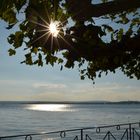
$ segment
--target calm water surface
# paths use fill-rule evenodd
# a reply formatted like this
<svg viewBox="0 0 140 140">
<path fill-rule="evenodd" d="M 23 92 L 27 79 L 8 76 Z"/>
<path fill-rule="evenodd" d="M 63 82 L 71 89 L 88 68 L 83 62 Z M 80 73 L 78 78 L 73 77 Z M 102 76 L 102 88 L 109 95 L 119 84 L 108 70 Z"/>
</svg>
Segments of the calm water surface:
<svg viewBox="0 0 140 140">
<path fill-rule="evenodd" d="M 119 123 L 136 122 L 140 121 L 140 104 L 30 104 L 10 103 L 0 103 L 0 136 L 9 135 L 22 134 L 31 133 L 42 132 L 46 132 L 66 129 L 77 128 L 86 127 L 90 127 L 102 125 L 116 124 Z"/>
</svg>

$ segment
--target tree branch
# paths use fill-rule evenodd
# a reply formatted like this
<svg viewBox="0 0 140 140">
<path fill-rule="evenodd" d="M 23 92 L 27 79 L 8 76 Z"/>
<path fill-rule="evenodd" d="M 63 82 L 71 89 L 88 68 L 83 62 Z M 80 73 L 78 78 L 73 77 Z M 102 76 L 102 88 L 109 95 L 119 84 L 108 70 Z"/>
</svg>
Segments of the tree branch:
<svg viewBox="0 0 140 140">
<path fill-rule="evenodd" d="M 89 3 L 89 0 L 81 1 L 79 3 L 73 0 L 67 0 L 68 6 L 69 4 L 69 8 L 68 12 L 73 13 L 74 17 L 73 18 L 80 20 L 85 20 L 83 21 L 87 20 L 92 17 L 98 17 L 108 14 L 114 14 L 125 11 L 129 9 L 139 8 L 140 6 L 140 0 L 117 0 L 110 2 L 98 4 L 93 4 Z"/>
<path fill-rule="evenodd" d="M 104 45 L 104 47 L 99 45 L 91 47 L 89 52 L 88 46 L 89 45 L 83 42 L 82 44 L 85 44 L 82 46 L 77 46 L 76 44 L 72 44 L 73 47 L 68 47 L 70 46 L 66 43 L 63 43 L 63 46 L 61 46 L 61 50 L 65 50 L 69 51 L 70 55 L 70 58 L 74 60 L 72 61 L 76 61 L 79 58 L 85 58 L 85 59 L 90 61 L 101 58 L 106 58 L 104 57 L 111 58 L 113 61 L 113 58 L 117 56 L 121 58 L 122 57 L 124 56 L 124 59 L 126 55 L 130 56 L 132 55 L 136 56 L 140 54 L 140 49 L 139 45 L 140 41 L 140 34 L 139 34 L 135 36 L 136 37 L 122 39 L 119 43 L 116 39 L 116 42 L 115 40 L 109 43 Z"/>
<path fill-rule="evenodd" d="M 108 14 L 116 13 L 125 11 L 129 9 L 138 8 L 140 7 L 140 0 L 114 0 L 116 1 L 101 4 L 93 5 L 91 11 L 91 16 L 96 17 L 102 16 Z"/>
</svg>

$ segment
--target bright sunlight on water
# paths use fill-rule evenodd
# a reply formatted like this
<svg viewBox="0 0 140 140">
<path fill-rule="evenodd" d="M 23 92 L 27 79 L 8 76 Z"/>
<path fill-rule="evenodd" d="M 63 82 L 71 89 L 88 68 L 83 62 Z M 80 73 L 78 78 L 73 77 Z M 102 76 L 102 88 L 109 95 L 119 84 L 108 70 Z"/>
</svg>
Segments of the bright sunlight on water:
<svg viewBox="0 0 140 140">
<path fill-rule="evenodd" d="M 30 105 L 26 108 L 29 110 L 45 111 L 50 111 L 54 112 L 53 111 L 57 112 L 60 111 L 58 112 L 62 111 L 60 112 L 65 111 L 74 111 L 69 109 L 69 105 L 63 104 L 33 104 L 31 105 Z"/>
</svg>

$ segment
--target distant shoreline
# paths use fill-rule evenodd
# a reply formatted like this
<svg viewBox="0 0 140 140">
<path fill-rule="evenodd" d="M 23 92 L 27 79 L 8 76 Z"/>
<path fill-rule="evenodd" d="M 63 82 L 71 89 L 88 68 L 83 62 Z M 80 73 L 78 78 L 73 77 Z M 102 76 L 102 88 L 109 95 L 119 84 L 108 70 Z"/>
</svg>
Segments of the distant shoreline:
<svg viewBox="0 0 140 140">
<path fill-rule="evenodd" d="M 5 104 L 140 104 L 140 101 L 119 101 L 115 102 L 109 101 L 0 101 L 1 105 L 2 103 Z"/>
</svg>

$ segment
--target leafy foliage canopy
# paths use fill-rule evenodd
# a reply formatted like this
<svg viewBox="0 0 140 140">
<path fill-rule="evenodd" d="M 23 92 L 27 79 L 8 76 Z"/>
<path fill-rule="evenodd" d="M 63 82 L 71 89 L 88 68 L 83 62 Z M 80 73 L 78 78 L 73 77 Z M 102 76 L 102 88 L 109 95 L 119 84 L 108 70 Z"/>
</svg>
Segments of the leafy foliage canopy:
<svg viewBox="0 0 140 140">
<path fill-rule="evenodd" d="M 22 47 L 24 48 L 25 55 L 25 59 L 22 63 L 29 65 L 35 65 L 42 66 L 45 64 L 51 64 L 52 66 L 56 63 L 61 64 L 61 71 L 63 67 L 69 68 L 73 68 L 77 64 L 78 64 L 81 77 L 82 80 L 86 77 L 93 80 L 97 75 L 97 73 L 100 78 L 102 73 L 115 72 L 116 69 L 121 69 L 127 76 L 131 78 L 135 77 L 140 80 L 140 21 L 140 14 L 139 9 L 133 8 L 129 8 L 124 11 L 114 11 L 110 9 L 109 13 L 107 15 L 104 7 L 98 12 L 99 7 L 108 5 L 119 0 L 108 2 L 108 0 L 102 0 L 102 2 L 98 4 L 94 4 L 94 1 L 88 0 L 80 1 L 82 0 L 28 0 L 0 0 L 0 18 L 8 23 L 8 30 L 12 29 L 16 24 L 20 29 L 8 36 L 8 41 L 12 46 L 8 51 L 10 56 L 15 55 L 16 53 L 16 49 Z M 48 27 L 51 21 L 59 21 L 59 33 L 58 37 L 53 37 L 48 31 Z M 100 13 L 105 13 L 105 14 L 97 15 Z"/>
</svg>

